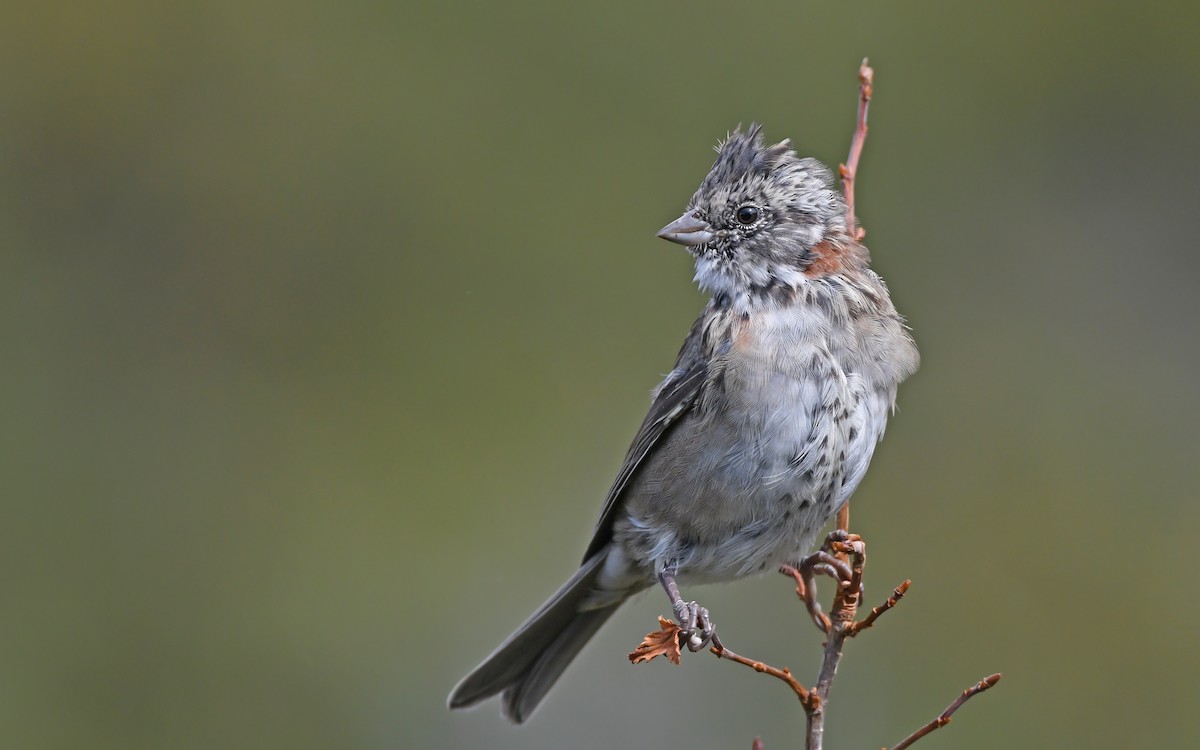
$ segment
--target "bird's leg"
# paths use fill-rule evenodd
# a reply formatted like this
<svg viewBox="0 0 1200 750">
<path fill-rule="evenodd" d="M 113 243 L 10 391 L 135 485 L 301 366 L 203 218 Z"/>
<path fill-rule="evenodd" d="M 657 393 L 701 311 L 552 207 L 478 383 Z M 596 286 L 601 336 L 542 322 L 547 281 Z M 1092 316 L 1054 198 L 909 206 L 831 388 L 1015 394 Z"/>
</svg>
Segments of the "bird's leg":
<svg viewBox="0 0 1200 750">
<path fill-rule="evenodd" d="M 675 576 L 678 571 L 673 564 L 663 568 L 658 577 L 671 602 L 675 616 L 680 625 L 681 632 L 690 651 L 696 652 L 706 647 L 711 641 L 715 632 L 715 627 L 712 622 L 708 610 L 694 601 L 686 602 L 681 598 Z"/>
</svg>

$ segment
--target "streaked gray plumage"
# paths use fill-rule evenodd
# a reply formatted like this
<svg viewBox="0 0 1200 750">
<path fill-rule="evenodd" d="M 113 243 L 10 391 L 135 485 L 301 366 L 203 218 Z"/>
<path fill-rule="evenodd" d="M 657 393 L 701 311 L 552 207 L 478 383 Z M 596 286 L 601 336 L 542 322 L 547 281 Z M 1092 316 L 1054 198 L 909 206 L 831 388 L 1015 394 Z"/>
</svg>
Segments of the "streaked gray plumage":
<svg viewBox="0 0 1200 750">
<path fill-rule="evenodd" d="M 859 485 L 894 404 L 898 385 L 918 368 L 918 352 L 881 279 L 870 269 L 868 251 L 847 232 L 844 203 L 828 169 L 815 160 L 797 157 L 787 142 L 765 146 L 756 125 L 720 144 L 717 160 L 682 216 L 659 232 L 662 237 L 688 246 L 696 261 L 696 281 L 713 296 L 686 339 L 675 366 L 655 392 L 652 405 L 611 488 L 581 567 L 574 576 L 450 694 L 451 708 L 466 707 L 500 692 L 505 715 L 518 724 L 527 719 L 572 659 L 625 599 L 651 585 L 731 580 L 800 560 L 811 549 L 817 534 Z M 695 630 L 697 606 L 674 598 L 677 616 L 692 615 L 684 630 Z"/>
</svg>

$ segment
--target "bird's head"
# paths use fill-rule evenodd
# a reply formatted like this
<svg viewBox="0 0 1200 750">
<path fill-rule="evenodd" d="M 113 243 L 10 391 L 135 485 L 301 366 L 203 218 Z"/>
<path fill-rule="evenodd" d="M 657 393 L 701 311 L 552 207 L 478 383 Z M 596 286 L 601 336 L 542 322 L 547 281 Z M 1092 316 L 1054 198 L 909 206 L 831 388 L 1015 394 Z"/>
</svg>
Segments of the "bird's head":
<svg viewBox="0 0 1200 750">
<path fill-rule="evenodd" d="M 798 158 L 787 139 L 771 146 L 763 143 L 760 126 L 755 124 L 743 132 L 739 127 L 717 148 L 718 157 L 682 216 L 661 229 L 657 236 L 686 246 L 696 259 L 696 280 L 711 293 L 737 296 L 776 286 L 796 287 L 820 259 L 820 244 L 832 237 L 846 237 L 845 202 L 834 186 L 831 171 L 813 158 Z"/>
</svg>

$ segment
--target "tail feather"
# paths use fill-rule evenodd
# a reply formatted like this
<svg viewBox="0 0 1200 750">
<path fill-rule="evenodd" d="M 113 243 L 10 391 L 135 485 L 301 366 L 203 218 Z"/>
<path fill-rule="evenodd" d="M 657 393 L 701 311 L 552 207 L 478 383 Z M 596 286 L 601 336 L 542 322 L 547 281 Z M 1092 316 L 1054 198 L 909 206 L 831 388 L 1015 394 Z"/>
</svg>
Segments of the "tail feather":
<svg viewBox="0 0 1200 750">
<path fill-rule="evenodd" d="M 597 608 L 583 608 L 594 591 L 597 577 L 605 556 L 601 552 L 591 558 L 544 604 L 482 663 L 456 686 L 449 697 L 449 708 L 464 708 L 503 692 L 503 712 L 510 720 L 519 724 L 527 719 L 577 654 L 619 606 L 621 601 Z"/>
<path fill-rule="evenodd" d="M 582 612 L 554 639 L 520 677 L 504 690 L 502 698 L 502 712 L 510 721 L 519 724 L 528 719 L 568 666 L 592 637 L 618 608 L 618 604 L 599 609 Z"/>
</svg>

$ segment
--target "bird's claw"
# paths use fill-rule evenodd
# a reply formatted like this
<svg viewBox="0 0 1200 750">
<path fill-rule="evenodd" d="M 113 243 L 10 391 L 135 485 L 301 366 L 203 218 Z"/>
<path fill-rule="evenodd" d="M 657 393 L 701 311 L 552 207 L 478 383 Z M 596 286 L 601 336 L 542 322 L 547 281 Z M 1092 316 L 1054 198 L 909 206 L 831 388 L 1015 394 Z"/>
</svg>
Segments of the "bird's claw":
<svg viewBox="0 0 1200 750">
<path fill-rule="evenodd" d="M 690 651 L 695 652 L 702 650 L 712 641 L 715 629 L 710 617 L 709 611 L 694 601 L 690 602 L 679 601 L 674 606 L 676 618 L 680 625 L 682 643 L 686 645 Z"/>
</svg>

